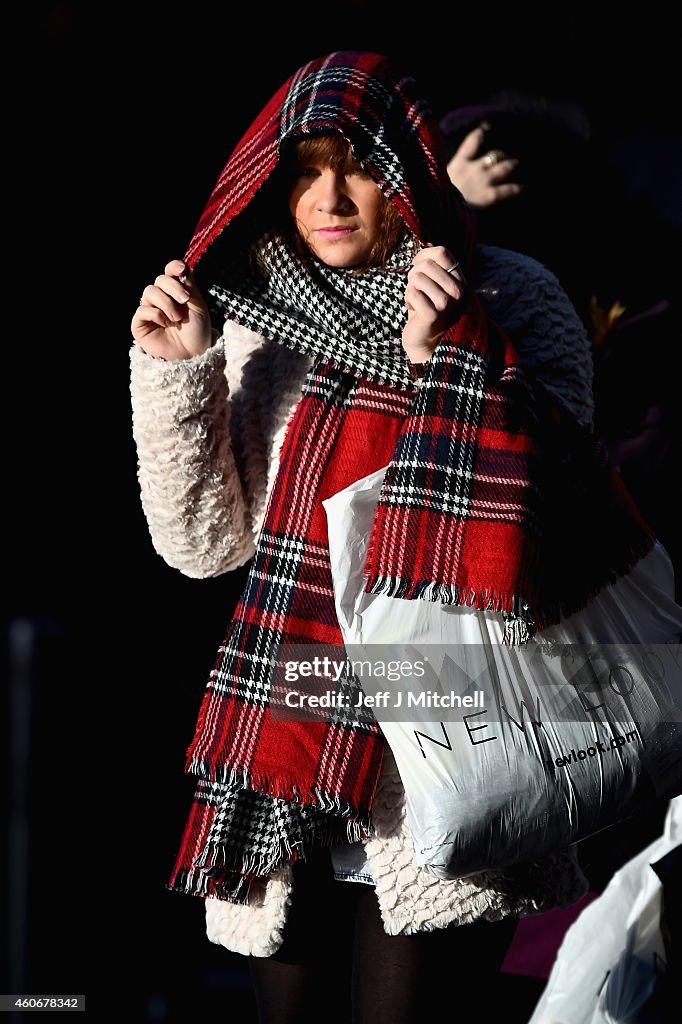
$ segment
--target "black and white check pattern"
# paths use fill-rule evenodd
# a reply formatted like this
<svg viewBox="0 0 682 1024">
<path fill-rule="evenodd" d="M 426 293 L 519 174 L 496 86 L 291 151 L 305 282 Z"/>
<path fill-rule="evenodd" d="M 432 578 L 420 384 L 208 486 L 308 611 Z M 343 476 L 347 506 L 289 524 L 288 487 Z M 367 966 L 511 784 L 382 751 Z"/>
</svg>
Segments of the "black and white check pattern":
<svg viewBox="0 0 682 1024">
<path fill-rule="evenodd" d="M 243 897 L 244 876 L 267 875 L 279 868 L 283 861 L 296 859 L 309 853 L 314 846 L 325 846 L 360 841 L 373 833 L 370 818 L 352 821 L 331 815 L 327 811 L 274 798 L 260 792 L 202 779 L 197 784 L 195 800 L 217 808 L 204 848 L 194 865 L 207 878 L 217 878 L 216 890 L 221 897 L 240 902 Z"/>
<path fill-rule="evenodd" d="M 259 243 L 248 273 L 240 273 L 236 265 L 225 283 L 213 283 L 208 290 L 216 307 L 223 315 L 273 340 L 329 363 L 343 371 L 395 386 L 407 386 L 412 384 L 401 337 L 407 316 L 405 304 L 406 276 L 418 247 L 413 238 L 408 238 L 393 255 L 385 268 L 370 270 L 358 276 L 350 270 L 330 268 L 311 259 L 304 262 L 280 239 L 272 238 Z"/>
</svg>

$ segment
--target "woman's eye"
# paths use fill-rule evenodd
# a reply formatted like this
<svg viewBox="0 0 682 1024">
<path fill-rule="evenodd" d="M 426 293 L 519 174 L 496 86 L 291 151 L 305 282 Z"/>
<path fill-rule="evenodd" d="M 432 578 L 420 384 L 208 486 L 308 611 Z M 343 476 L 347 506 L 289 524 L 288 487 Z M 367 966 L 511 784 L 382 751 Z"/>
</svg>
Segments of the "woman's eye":
<svg viewBox="0 0 682 1024">
<path fill-rule="evenodd" d="M 300 167 L 297 172 L 298 177 L 307 178 L 311 178 L 317 176 L 320 172 L 314 167 Z"/>
</svg>

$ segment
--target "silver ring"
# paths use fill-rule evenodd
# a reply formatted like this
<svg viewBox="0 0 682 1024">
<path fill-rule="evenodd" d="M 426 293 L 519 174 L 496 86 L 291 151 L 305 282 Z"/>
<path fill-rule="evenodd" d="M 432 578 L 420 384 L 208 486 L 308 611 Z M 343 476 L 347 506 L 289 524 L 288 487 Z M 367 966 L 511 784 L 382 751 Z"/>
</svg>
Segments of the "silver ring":
<svg viewBox="0 0 682 1024">
<path fill-rule="evenodd" d="M 485 162 L 487 167 L 492 167 L 499 162 L 499 158 L 497 154 L 493 151 L 489 151 L 483 158 Z"/>
<path fill-rule="evenodd" d="M 145 300 L 144 299 L 144 294 L 140 297 L 139 304 L 140 306 L 144 304 Z"/>
<path fill-rule="evenodd" d="M 446 271 L 446 273 L 450 274 L 462 266 L 458 260 L 453 266 Z"/>
</svg>

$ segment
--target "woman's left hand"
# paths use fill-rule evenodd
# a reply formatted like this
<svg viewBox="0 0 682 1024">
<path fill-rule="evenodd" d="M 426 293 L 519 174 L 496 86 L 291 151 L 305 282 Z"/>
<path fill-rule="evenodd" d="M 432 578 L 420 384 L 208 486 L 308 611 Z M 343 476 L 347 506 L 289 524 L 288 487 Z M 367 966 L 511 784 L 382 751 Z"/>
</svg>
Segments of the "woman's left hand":
<svg viewBox="0 0 682 1024">
<path fill-rule="evenodd" d="M 429 361 L 439 339 L 455 321 L 459 313 L 459 306 L 464 294 L 464 282 L 459 263 L 444 246 L 427 246 L 417 254 L 408 275 L 405 300 L 408 311 L 408 320 L 402 334 L 402 343 L 408 358 L 413 363 Z"/>
</svg>

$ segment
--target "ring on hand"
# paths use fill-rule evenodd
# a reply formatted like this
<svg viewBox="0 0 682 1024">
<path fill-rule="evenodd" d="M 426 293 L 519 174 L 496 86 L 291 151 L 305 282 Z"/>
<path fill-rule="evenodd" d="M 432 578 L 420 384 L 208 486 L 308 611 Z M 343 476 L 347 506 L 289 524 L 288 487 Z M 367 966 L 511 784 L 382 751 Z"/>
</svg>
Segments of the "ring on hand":
<svg viewBox="0 0 682 1024">
<path fill-rule="evenodd" d="M 139 303 L 140 306 L 144 304 L 145 300 L 144 298 L 144 294 L 142 294 L 140 298 Z"/>
<path fill-rule="evenodd" d="M 457 270 L 461 265 L 459 261 L 457 261 L 453 266 L 446 271 L 446 273 L 450 274 Z"/>
<path fill-rule="evenodd" d="M 483 158 L 487 167 L 492 167 L 499 162 L 499 156 L 492 150 L 485 154 L 484 158 Z"/>
</svg>

